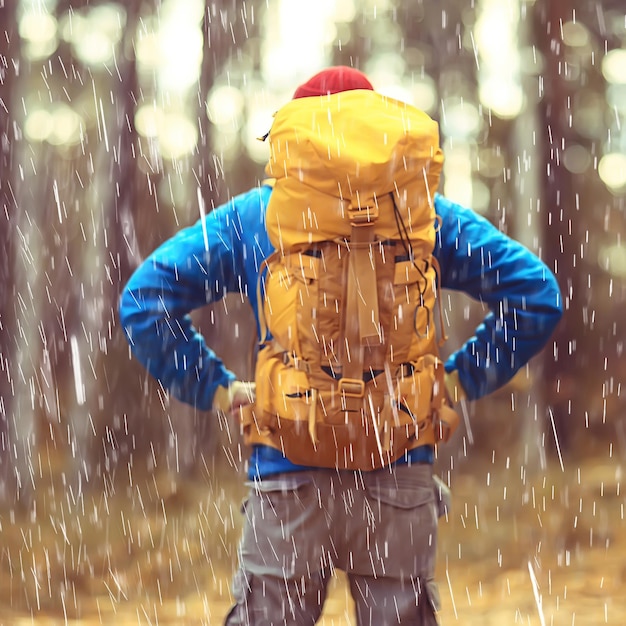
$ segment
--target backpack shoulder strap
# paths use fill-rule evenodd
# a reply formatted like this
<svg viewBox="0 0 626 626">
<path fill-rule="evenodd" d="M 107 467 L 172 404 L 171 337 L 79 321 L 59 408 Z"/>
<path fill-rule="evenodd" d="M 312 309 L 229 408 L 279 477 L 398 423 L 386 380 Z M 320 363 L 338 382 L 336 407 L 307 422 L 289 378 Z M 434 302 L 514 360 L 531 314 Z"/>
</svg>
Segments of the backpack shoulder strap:
<svg viewBox="0 0 626 626">
<path fill-rule="evenodd" d="M 269 330 L 265 316 L 264 309 L 263 282 L 265 278 L 266 270 L 269 271 L 269 265 L 279 255 L 279 251 L 275 251 L 264 259 L 259 268 L 256 291 L 257 307 L 259 322 L 259 328 L 260 332 L 259 341 L 259 345 L 266 343 L 269 338 Z"/>
</svg>

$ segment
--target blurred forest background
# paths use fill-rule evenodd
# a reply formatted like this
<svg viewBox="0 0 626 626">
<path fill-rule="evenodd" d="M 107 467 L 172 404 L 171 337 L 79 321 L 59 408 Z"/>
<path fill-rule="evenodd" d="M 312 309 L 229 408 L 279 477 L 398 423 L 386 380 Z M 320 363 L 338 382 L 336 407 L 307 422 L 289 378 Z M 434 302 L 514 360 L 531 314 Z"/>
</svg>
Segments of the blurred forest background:
<svg viewBox="0 0 626 626">
<path fill-rule="evenodd" d="M 378 90 L 421 107 L 439 122 L 446 160 L 441 192 L 474 209 L 543 258 L 556 273 L 563 293 L 565 315 L 549 346 L 502 391 L 464 408 L 464 426 L 439 459 L 442 475 L 503 450 L 520 467 L 545 467 L 549 462 L 600 454 L 605 459 L 626 457 L 624 422 L 626 253 L 622 237 L 626 232 L 626 18 L 623 0 L 411 0 L 323 0 L 306 4 L 293 0 L 125 0 L 0 0 L 0 502 L 7 515 L 49 510 L 55 498 L 64 500 L 68 511 L 80 505 L 85 493 L 132 493 L 141 480 L 166 475 L 171 493 L 181 481 L 212 477 L 224 467 L 243 477 L 246 456 L 238 436 L 216 417 L 177 403 L 132 360 L 116 315 L 119 292 L 137 264 L 168 236 L 262 179 L 267 146 L 256 139 L 270 127 L 273 112 L 289 99 L 297 85 L 327 64 L 346 64 L 365 70 Z M 196 323 L 228 365 L 244 379 L 252 374 L 254 330 L 245 299 L 229 297 L 217 306 L 195 313 Z M 466 338 L 484 313 L 479 303 L 444 294 L 449 351 Z"/>
</svg>

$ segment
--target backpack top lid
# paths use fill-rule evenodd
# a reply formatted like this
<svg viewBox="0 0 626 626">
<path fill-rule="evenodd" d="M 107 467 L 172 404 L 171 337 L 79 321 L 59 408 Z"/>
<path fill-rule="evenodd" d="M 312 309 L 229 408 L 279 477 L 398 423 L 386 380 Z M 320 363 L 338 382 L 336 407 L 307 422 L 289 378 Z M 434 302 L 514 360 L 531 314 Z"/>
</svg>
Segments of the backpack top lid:
<svg viewBox="0 0 626 626">
<path fill-rule="evenodd" d="M 358 89 L 321 96 L 307 97 L 291 100 L 276 113 L 269 135 L 270 157 L 265 170 L 268 177 L 276 179 L 267 211 L 266 222 L 272 245 L 281 249 L 303 243 L 312 243 L 350 236 L 352 208 L 371 211 L 380 238 L 397 239 L 398 230 L 394 207 L 394 200 L 410 239 L 434 244 L 434 194 L 438 187 L 444 156 L 440 148 L 438 124 L 422 111 L 408 104 L 367 89 Z"/>
</svg>

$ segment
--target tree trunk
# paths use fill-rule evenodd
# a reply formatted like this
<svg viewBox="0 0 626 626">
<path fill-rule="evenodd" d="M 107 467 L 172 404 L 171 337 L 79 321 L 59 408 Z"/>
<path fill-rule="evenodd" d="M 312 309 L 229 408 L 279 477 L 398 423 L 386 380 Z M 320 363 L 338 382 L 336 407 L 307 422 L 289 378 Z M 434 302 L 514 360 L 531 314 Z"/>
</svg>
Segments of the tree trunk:
<svg viewBox="0 0 626 626">
<path fill-rule="evenodd" d="M 10 443 L 12 427 L 14 398 L 16 391 L 15 351 L 17 332 L 14 308 L 17 303 L 15 284 L 15 262 L 16 216 L 17 208 L 13 175 L 15 148 L 18 138 L 15 134 L 17 99 L 13 97 L 20 66 L 20 44 L 17 30 L 15 2 L 9 2 L 0 13 L 0 83 L 2 90 L 0 97 L 0 505 L 12 500 L 16 494 L 13 473 L 13 455 Z"/>
<path fill-rule="evenodd" d="M 565 78 L 565 48 L 561 38 L 561 25 L 571 19 L 573 12 L 572 0 L 541 0 L 535 7 L 536 32 L 539 46 L 546 63 L 540 90 L 544 91 L 540 106 L 541 169 L 543 180 L 540 204 L 544 245 L 543 258 L 556 275 L 562 291 L 564 315 L 554 334 L 552 346 L 546 352 L 548 376 L 544 378 L 549 386 L 545 394 L 548 402 L 547 447 L 550 452 L 560 454 L 566 451 L 570 442 L 572 403 L 579 372 L 579 354 L 576 349 L 577 340 L 582 334 L 580 315 L 584 301 L 582 292 L 578 253 L 578 227 L 581 217 L 576 201 L 576 181 L 564 164 L 563 154 L 573 133 L 568 122 L 572 92 Z"/>
<path fill-rule="evenodd" d="M 231 0 L 212 2 L 206 1 L 203 22 L 203 57 L 201 75 L 199 79 L 199 101 L 200 139 L 198 144 L 197 165 L 199 193 L 206 214 L 233 195 L 218 164 L 220 156 L 213 151 L 213 132 L 220 132 L 210 122 L 207 116 L 206 104 L 215 82 L 238 49 L 243 47 L 246 40 L 255 36 L 258 29 L 259 16 L 252 18 L 260 3 L 255 1 L 246 5 L 239 5 Z M 194 313 L 194 322 L 210 346 L 222 359 L 227 367 L 242 379 L 250 379 L 254 374 L 254 365 L 256 329 L 250 306 L 237 294 L 227 295 L 224 301 Z M 194 453 L 210 457 L 198 466 L 205 467 L 225 461 L 232 465 L 234 458 L 238 456 L 236 446 L 241 444 L 239 433 L 221 429 L 216 415 L 199 415 L 195 411 L 192 416 L 194 431 L 199 437 L 194 443 Z M 248 158 L 242 154 L 231 177 L 240 179 L 243 165 Z M 216 458 L 221 443 L 224 450 L 233 449 L 234 457 L 228 458 Z M 256 182 L 250 179 L 241 182 L 241 187 L 248 189 Z M 177 410 L 181 416 L 189 415 L 189 410 L 179 406 Z"/>
<path fill-rule="evenodd" d="M 112 145 L 110 152 L 102 156 L 101 169 L 98 173 L 98 187 L 103 198 L 101 222 L 99 226 L 100 254 L 103 261 L 101 280 L 103 301 L 98 319 L 100 346 L 94 357 L 97 386 L 95 397 L 88 400 L 87 409 L 93 419 L 95 434 L 89 447 L 90 470 L 107 486 L 116 474 L 130 480 L 152 468 L 151 461 L 154 456 L 161 458 L 162 447 L 167 437 L 164 431 L 165 413 L 159 400 L 156 383 L 147 380 L 142 367 L 130 356 L 123 329 L 119 323 L 117 312 L 121 291 L 142 258 L 135 231 L 150 231 L 153 220 L 146 201 L 145 179 L 137 169 L 140 152 L 135 124 L 135 116 L 140 96 L 135 54 L 135 37 L 140 17 L 141 2 L 126 4 L 126 29 L 118 54 L 119 77 L 113 76 L 114 85 L 105 84 L 103 94 L 110 88 L 115 95 L 114 104 L 106 110 Z M 121 467 L 129 468 L 123 473 L 116 471 Z"/>
</svg>

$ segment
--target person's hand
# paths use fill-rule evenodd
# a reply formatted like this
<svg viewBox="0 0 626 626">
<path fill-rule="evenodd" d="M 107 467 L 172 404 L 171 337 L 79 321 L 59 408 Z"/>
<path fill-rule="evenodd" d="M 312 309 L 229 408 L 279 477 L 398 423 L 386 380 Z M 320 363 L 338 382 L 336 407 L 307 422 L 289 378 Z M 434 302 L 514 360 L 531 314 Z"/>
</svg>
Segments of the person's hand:
<svg viewBox="0 0 626 626">
<path fill-rule="evenodd" d="M 228 414 L 234 415 L 240 408 L 255 402 L 255 382 L 236 381 L 231 382 L 228 388 L 220 386 L 216 390 L 213 401 L 212 409 Z"/>
<path fill-rule="evenodd" d="M 444 381 L 447 393 L 451 402 L 456 403 L 467 396 L 460 382 L 457 369 L 453 371 L 449 373 L 445 373 Z"/>
</svg>

